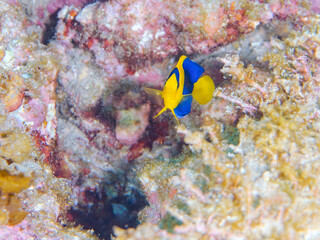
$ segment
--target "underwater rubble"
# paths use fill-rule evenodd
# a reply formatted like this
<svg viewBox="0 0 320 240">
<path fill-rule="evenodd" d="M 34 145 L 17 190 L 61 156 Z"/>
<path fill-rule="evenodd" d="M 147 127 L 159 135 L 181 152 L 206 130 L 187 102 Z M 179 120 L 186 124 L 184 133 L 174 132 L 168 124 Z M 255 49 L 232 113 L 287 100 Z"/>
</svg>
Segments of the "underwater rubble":
<svg viewBox="0 0 320 240">
<path fill-rule="evenodd" d="M 143 0 L 128 1 L 54 0 L 7 0 L 0 3 L 0 239 L 283 239 L 318 239 L 320 235 L 319 173 L 320 169 L 320 104 L 320 32 L 319 1 L 253 1 L 249 0 L 231 1 L 203 1 Z M 167 77 L 179 58 L 183 54 L 201 65 L 217 86 L 211 101 L 206 105 L 193 104 L 191 113 L 179 120 L 179 126 L 170 112 L 154 118 L 162 108 L 162 102 L 146 93 L 142 87 L 162 88 Z"/>
</svg>

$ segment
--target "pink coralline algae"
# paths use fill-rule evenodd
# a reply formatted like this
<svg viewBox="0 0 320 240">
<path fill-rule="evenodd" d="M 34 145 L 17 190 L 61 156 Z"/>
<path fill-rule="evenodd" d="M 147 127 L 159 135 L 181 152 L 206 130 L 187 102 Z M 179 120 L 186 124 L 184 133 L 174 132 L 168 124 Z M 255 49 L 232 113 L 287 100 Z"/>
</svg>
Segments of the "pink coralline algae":
<svg viewBox="0 0 320 240">
<path fill-rule="evenodd" d="M 312 3 L 311 8 L 314 12 L 319 14 L 320 12 L 320 1 L 318 0 L 312 0 L 311 3 L 311 5 Z"/>
<path fill-rule="evenodd" d="M 42 45 L 40 37 L 35 27 L 28 20 L 21 8 L 12 6 L 1 0 L 0 5 L 0 20 L 1 24 L 0 33 L 0 127 L 0 173 L 1 177 L 0 195 L 1 199 L 0 204 L 1 233 L 0 238 L 21 239 L 28 239 L 35 236 L 42 238 L 46 235 L 56 239 L 64 237 L 54 229 L 60 225 L 56 222 L 60 209 L 65 209 L 70 189 L 66 182 L 53 176 L 47 164 L 52 160 L 54 144 L 56 140 L 56 84 L 57 74 L 60 67 L 54 50 Z M 81 235 L 91 237 L 86 233 L 70 233 L 66 234 L 73 238 Z M 61 195 L 57 199 L 56 194 Z M 11 227 L 6 225 L 18 225 Z M 56 192 L 61 190 L 60 194 Z"/>
<path fill-rule="evenodd" d="M 124 70 L 129 76 L 142 67 L 176 54 L 183 52 L 190 54 L 195 52 L 202 53 L 207 53 L 215 47 L 227 41 L 235 40 L 237 36 L 253 29 L 259 22 L 258 15 L 248 17 L 248 11 L 235 4 L 221 6 L 208 2 L 202 2 L 192 3 L 187 1 L 180 4 L 170 1 L 160 2 L 156 0 L 148 1 L 141 0 L 129 2 L 123 1 L 98 2 L 88 5 L 83 8 L 65 7 L 59 12 L 59 18 L 57 39 L 62 43 L 70 46 L 71 41 L 82 48 L 88 48 L 95 55 L 96 63 L 106 71 L 110 77 L 121 78 Z M 262 17 L 267 14 L 261 9 Z M 268 15 L 272 17 L 272 12 Z M 268 16 L 265 21 L 269 21 Z"/>
<path fill-rule="evenodd" d="M 45 51 L 39 47 L 39 42 L 37 33 L 32 31 L 32 25 L 27 22 L 17 21 L 21 18 L 15 15 L 14 18 L 18 23 L 13 25 L 13 22 L 7 18 L 1 20 L 2 27 L 1 36 L 2 45 L 0 50 L 2 54 L 1 60 L 2 66 L 1 78 L 2 84 L 1 96 L 3 96 L 1 100 L 5 111 L 10 112 L 10 116 L 19 126 L 29 126 L 32 130 L 40 133 L 46 140 L 48 144 L 52 144 L 55 138 L 55 126 L 56 122 L 55 109 L 55 87 L 58 68 L 57 62 L 54 58 L 54 53 Z"/>
</svg>

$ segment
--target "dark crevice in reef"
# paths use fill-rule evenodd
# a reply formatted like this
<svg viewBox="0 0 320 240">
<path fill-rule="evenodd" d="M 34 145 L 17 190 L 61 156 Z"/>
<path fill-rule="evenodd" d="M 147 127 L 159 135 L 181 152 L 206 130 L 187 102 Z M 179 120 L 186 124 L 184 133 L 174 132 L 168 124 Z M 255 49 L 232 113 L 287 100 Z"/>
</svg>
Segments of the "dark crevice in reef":
<svg viewBox="0 0 320 240">
<path fill-rule="evenodd" d="M 68 221 L 73 223 L 76 225 L 80 225 L 85 229 L 93 229 L 96 234 L 102 239 L 107 240 L 111 239 L 112 229 L 115 225 L 125 229 L 128 228 L 134 228 L 139 225 L 138 212 L 144 208 L 148 203 L 143 193 L 138 189 L 137 184 L 133 183 L 121 172 L 116 173 L 109 171 L 105 179 L 100 184 L 98 188 L 86 188 L 81 194 L 78 205 L 71 208 L 67 214 Z"/>
<path fill-rule="evenodd" d="M 53 159 L 57 161 L 50 163 L 57 177 L 65 177 L 69 179 L 79 191 L 75 192 L 73 197 L 77 198 L 74 205 L 68 210 L 59 216 L 59 221 L 64 227 L 80 226 L 84 229 L 93 230 L 97 236 L 101 239 L 107 240 L 111 239 L 113 226 L 118 226 L 125 229 L 137 227 L 140 223 L 138 219 L 138 214 L 148 203 L 135 176 L 133 168 L 133 164 L 124 163 L 120 166 L 120 169 L 113 165 L 113 171 L 107 171 L 101 179 L 94 174 L 85 173 L 90 171 L 90 166 L 86 166 L 86 163 L 78 163 L 83 164 L 82 169 L 84 171 L 76 175 L 69 171 L 64 172 L 64 165 L 63 158 L 58 151 Z M 101 99 L 95 106 L 86 112 L 82 112 L 81 116 L 77 115 L 75 108 L 72 101 L 65 92 L 60 78 L 58 78 L 58 85 L 56 91 L 57 96 L 61 97 L 56 106 L 58 122 L 57 132 L 60 144 L 66 141 L 67 136 L 59 135 L 60 131 L 59 128 L 65 127 L 63 122 L 68 122 L 78 128 L 81 133 L 87 134 L 87 130 L 81 126 L 82 117 L 93 118 L 98 120 L 107 127 L 115 128 L 114 112 L 114 108 L 108 105 L 105 107 Z M 76 152 L 72 157 L 85 158 L 86 156 Z M 91 144 L 94 144 L 88 136 Z M 127 106 L 127 102 L 123 103 Z"/>
<path fill-rule="evenodd" d="M 45 25 L 45 29 L 43 32 L 42 39 L 42 43 L 46 45 L 48 45 L 51 40 L 52 39 L 54 38 L 56 31 L 56 27 L 58 23 L 59 18 L 58 17 L 58 12 L 61 10 L 59 9 L 50 15 L 50 16 L 46 24 Z"/>
</svg>

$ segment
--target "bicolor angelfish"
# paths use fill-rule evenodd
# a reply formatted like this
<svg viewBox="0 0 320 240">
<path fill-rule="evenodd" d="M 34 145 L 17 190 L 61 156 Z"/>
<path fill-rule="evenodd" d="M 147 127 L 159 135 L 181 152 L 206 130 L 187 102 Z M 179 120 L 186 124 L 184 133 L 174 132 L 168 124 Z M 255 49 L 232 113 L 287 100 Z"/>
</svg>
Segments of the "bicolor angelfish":
<svg viewBox="0 0 320 240">
<path fill-rule="evenodd" d="M 191 106 L 193 98 L 200 104 L 203 105 L 209 102 L 212 98 L 215 87 L 214 83 L 210 76 L 206 75 L 201 77 L 205 69 L 197 63 L 182 55 L 179 60 L 177 64 L 174 68 L 169 75 L 167 80 L 162 91 L 155 89 L 148 88 L 144 88 L 146 92 L 153 95 L 157 95 L 162 97 L 164 102 L 164 108 L 154 117 L 158 116 L 168 109 L 170 109 L 179 124 L 178 118 L 181 118 L 188 114 L 191 110 Z"/>
</svg>

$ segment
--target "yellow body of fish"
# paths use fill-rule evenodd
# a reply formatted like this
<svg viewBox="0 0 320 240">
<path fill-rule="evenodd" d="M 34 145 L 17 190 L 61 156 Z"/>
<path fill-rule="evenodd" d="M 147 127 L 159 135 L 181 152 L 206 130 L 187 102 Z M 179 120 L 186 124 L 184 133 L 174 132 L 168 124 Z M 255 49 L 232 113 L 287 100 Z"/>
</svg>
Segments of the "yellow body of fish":
<svg viewBox="0 0 320 240">
<path fill-rule="evenodd" d="M 157 95 L 162 97 L 164 102 L 164 107 L 155 117 L 159 116 L 163 112 L 168 109 L 170 109 L 179 124 L 178 117 L 182 117 L 186 115 L 190 112 L 192 99 L 193 97 L 199 104 L 206 104 L 212 99 L 212 95 L 215 88 L 213 80 L 207 75 L 200 78 L 204 70 L 200 65 L 192 61 L 183 55 L 180 58 L 176 66 L 172 71 L 169 76 L 162 91 L 155 89 L 148 88 L 144 88 L 146 92 L 153 95 Z"/>
</svg>

